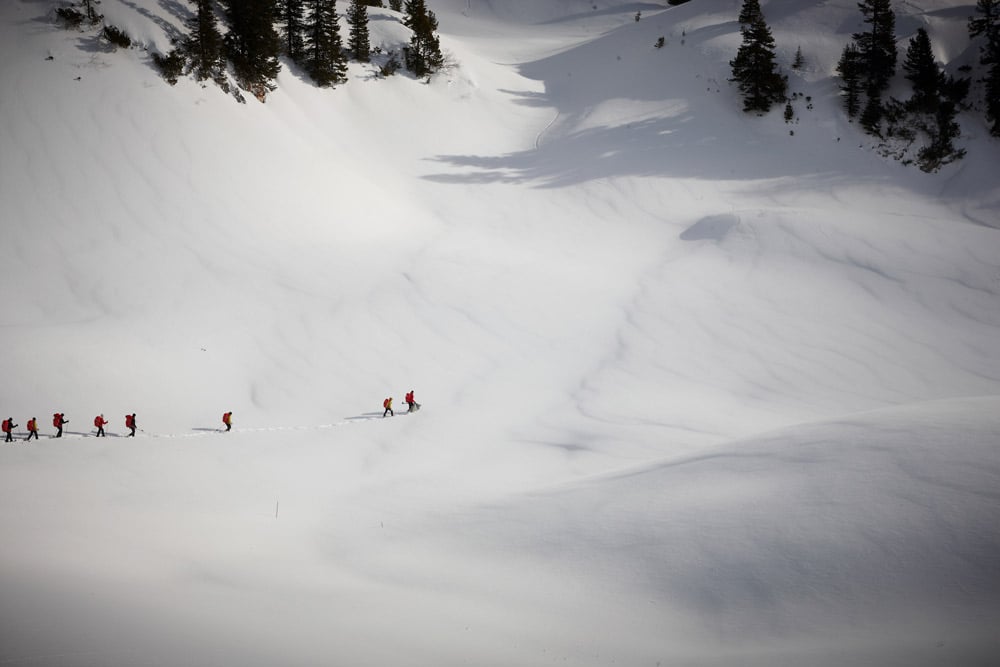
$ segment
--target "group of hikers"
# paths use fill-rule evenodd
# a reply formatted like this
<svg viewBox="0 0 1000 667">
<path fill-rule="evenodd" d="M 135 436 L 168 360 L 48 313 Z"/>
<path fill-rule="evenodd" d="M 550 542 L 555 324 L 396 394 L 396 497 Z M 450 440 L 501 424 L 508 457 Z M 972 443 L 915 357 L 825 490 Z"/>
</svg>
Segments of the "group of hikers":
<svg viewBox="0 0 1000 667">
<path fill-rule="evenodd" d="M 411 390 L 405 394 L 404 400 L 408 407 L 408 412 L 414 412 L 420 408 L 420 404 L 416 403 L 414 396 L 414 390 Z M 387 397 L 383 402 L 384 411 L 383 414 L 383 418 L 387 416 L 394 416 L 394 412 L 392 408 L 393 397 Z"/>
<path fill-rule="evenodd" d="M 2 430 L 5 435 L 5 443 L 13 442 L 13 432 L 19 425 L 13 422 L 13 418 L 8 417 L 2 421 Z M 56 434 L 51 437 L 61 438 L 63 433 L 63 426 L 69 423 L 64 413 L 54 413 L 52 424 L 57 430 Z M 94 418 L 93 424 L 96 429 L 96 437 L 106 437 L 104 426 L 111 423 L 101 414 Z M 125 426 L 130 431 L 127 437 L 134 437 L 137 429 L 136 413 L 125 415 Z M 28 437 L 24 440 L 29 442 L 32 438 L 39 439 L 37 418 L 33 417 L 27 423 Z M 410 390 L 405 396 L 405 401 L 408 406 L 408 412 L 413 412 L 419 409 L 420 405 L 414 400 L 414 391 Z M 383 402 L 384 411 L 383 416 L 394 416 L 392 405 L 393 397 L 388 397 Z M 227 432 L 232 429 L 232 411 L 226 411 L 221 418 Z"/>
<path fill-rule="evenodd" d="M 2 421 L 2 430 L 5 435 L 5 443 L 13 442 L 13 432 L 19 425 L 14 422 L 13 418 L 8 417 Z M 63 434 L 63 426 L 69 423 L 64 413 L 54 413 L 52 422 L 57 431 L 53 437 L 61 438 Z M 27 421 L 26 427 L 28 431 L 28 437 L 24 440 L 29 441 L 33 438 L 39 439 L 38 431 L 39 427 L 37 418 L 33 417 Z M 104 426 L 111 423 L 101 414 L 94 418 L 94 426 L 97 430 L 96 437 L 106 437 Z M 130 430 L 129 437 L 134 437 L 137 429 L 136 413 L 125 415 L 125 426 Z"/>
</svg>

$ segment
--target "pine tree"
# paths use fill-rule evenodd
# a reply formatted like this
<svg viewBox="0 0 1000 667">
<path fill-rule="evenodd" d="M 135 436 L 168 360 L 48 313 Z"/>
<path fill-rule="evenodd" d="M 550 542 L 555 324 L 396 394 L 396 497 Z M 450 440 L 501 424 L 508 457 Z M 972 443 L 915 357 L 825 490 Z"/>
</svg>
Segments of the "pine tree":
<svg viewBox="0 0 1000 667">
<path fill-rule="evenodd" d="M 83 8 L 83 12 L 79 11 L 72 5 L 55 8 L 55 13 L 64 23 L 67 28 L 77 28 L 86 20 L 89 25 L 95 25 L 103 19 L 103 15 L 97 13 L 94 5 L 99 4 L 99 0 L 81 0 L 79 5 Z"/>
<path fill-rule="evenodd" d="M 989 68 L 985 80 L 985 88 L 986 116 L 987 120 L 993 123 L 990 130 L 991 135 L 995 137 L 1000 137 L 1000 60 Z"/>
<path fill-rule="evenodd" d="M 82 5 L 84 8 L 84 15 L 86 19 L 91 25 L 95 25 L 103 19 L 103 15 L 100 14 L 95 10 L 94 5 L 98 0 L 82 0 Z"/>
<path fill-rule="evenodd" d="M 921 27 L 910 41 L 902 68 L 906 72 L 905 78 L 911 82 L 913 94 L 906 106 L 911 110 L 923 113 L 936 113 L 940 102 L 940 96 L 939 85 L 942 78 L 942 74 L 934 58 L 930 39 L 925 29 Z"/>
<path fill-rule="evenodd" d="M 304 66 L 307 72 L 319 86 L 323 87 L 335 85 L 346 81 L 347 64 L 343 51 L 335 0 L 304 0 L 307 11 Z"/>
<path fill-rule="evenodd" d="M 787 89 L 787 79 L 778 72 L 775 60 L 775 42 L 759 5 L 759 0 L 745 0 L 740 14 L 741 30 L 743 42 L 731 64 L 733 77 L 729 80 L 736 82 L 744 98 L 744 111 L 766 113 L 772 105 L 783 100 Z"/>
<path fill-rule="evenodd" d="M 846 45 L 837 67 L 837 71 L 841 78 L 842 82 L 840 87 L 844 94 L 845 109 L 849 117 L 854 118 L 861 109 L 861 105 L 863 66 L 860 53 L 853 42 Z"/>
<path fill-rule="evenodd" d="M 764 20 L 764 16 L 758 0 L 745 0 L 742 6 L 738 17 L 738 21 L 741 27 L 741 32 L 754 23 Z"/>
<path fill-rule="evenodd" d="M 976 11 L 982 16 L 974 16 L 969 18 L 968 27 L 970 37 L 974 38 L 982 35 L 986 35 L 986 45 L 981 48 L 981 63 L 990 65 L 1000 53 L 1000 0 L 977 0 Z"/>
<path fill-rule="evenodd" d="M 227 0 L 225 7 L 230 30 L 224 38 L 225 52 L 232 64 L 237 81 L 242 88 L 250 92 L 260 101 L 264 101 L 266 94 L 277 87 L 273 82 L 281 68 L 278 59 L 281 41 L 274 28 L 275 16 L 275 0 Z"/>
<path fill-rule="evenodd" d="M 303 0 L 278 0 L 277 5 L 278 20 L 283 27 L 281 35 L 283 52 L 294 61 L 301 62 L 304 55 L 305 41 L 304 33 L 305 29 L 303 13 Z"/>
<path fill-rule="evenodd" d="M 195 15 L 186 22 L 189 34 L 182 43 L 181 50 L 188 63 L 187 72 L 193 72 L 197 80 L 202 81 L 210 78 L 219 83 L 223 83 L 225 79 L 226 63 L 223 51 L 223 39 L 219 30 L 212 0 L 191 0 L 196 6 Z"/>
<path fill-rule="evenodd" d="M 801 46 L 799 46 L 794 57 L 792 65 L 793 69 L 797 70 L 801 69 L 805 65 L 805 61 L 804 57 L 802 53 Z"/>
<path fill-rule="evenodd" d="M 861 125 L 867 133 L 881 137 L 881 123 L 883 115 L 883 109 L 880 97 L 876 95 L 869 96 L 859 120 Z"/>
<path fill-rule="evenodd" d="M 864 67 L 864 76 L 866 83 L 866 90 L 869 96 L 876 96 L 887 89 L 895 71 L 897 56 L 894 31 L 895 27 L 895 16 L 890 4 L 891 0 L 863 0 L 857 4 L 864 17 L 864 22 L 870 25 L 870 32 L 855 33 L 853 37 L 862 56 Z"/>
<path fill-rule="evenodd" d="M 361 62 L 368 62 L 370 58 L 370 41 L 367 8 L 370 4 L 370 0 L 352 0 L 347 15 L 347 22 L 350 27 L 348 45 L 348 49 L 354 59 Z"/>
<path fill-rule="evenodd" d="M 431 74 L 439 69 L 443 65 L 444 59 L 440 49 L 439 37 L 435 33 L 438 27 L 438 23 L 435 14 L 426 7 L 425 0 L 406 0 L 403 23 L 413 31 L 409 45 L 404 50 L 405 66 L 419 78 Z"/>
<path fill-rule="evenodd" d="M 388 0 L 389 6 L 390 9 L 397 12 L 401 12 L 402 8 L 403 0 Z"/>
<path fill-rule="evenodd" d="M 963 149 L 957 149 L 954 145 L 954 140 L 960 136 L 960 127 L 955 121 L 957 113 L 957 105 L 950 99 L 944 97 L 939 105 L 936 114 L 936 131 L 932 134 L 931 143 L 923 148 L 918 153 L 918 161 L 921 169 L 926 172 L 935 171 L 944 165 L 963 157 L 967 151 Z"/>
<path fill-rule="evenodd" d="M 968 26 L 971 39 L 985 35 L 985 43 L 980 49 L 980 63 L 988 68 L 985 78 L 986 118 L 992 123 L 991 134 L 996 137 L 1000 137 L 1000 0 L 978 0 L 976 10 L 981 15 L 970 18 Z"/>
</svg>

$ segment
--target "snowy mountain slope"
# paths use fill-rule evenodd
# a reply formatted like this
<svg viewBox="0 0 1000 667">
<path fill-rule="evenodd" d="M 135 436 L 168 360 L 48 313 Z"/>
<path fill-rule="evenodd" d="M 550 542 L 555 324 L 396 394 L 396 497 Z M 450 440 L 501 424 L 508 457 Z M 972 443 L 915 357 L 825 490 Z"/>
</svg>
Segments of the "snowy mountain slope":
<svg viewBox="0 0 1000 667">
<path fill-rule="evenodd" d="M 798 123 L 744 116 L 724 78 L 737 38 L 736 3 L 697 1 L 660 11 L 646 3 L 433 1 L 453 66 L 427 84 L 403 75 L 376 81 L 371 66 L 352 65 L 348 84 L 322 92 L 287 65 L 266 104 L 239 104 L 213 86 L 163 83 L 142 48 L 110 53 L 90 36 L 54 28 L 48 3 L 12 2 L 0 6 L 0 187 L 6 260 L 0 273 L 3 417 L 42 420 L 42 441 L 0 448 L 0 662 L 50 665 L 111 664 L 387 664 L 662 662 L 666 664 L 983 664 L 995 650 L 996 457 L 1000 306 L 997 150 L 971 115 L 962 122 L 973 147 L 965 161 L 930 176 L 880 158 L 840 114 L 830 73 L 845 37 L 858 28 L 855 3 L 764 3 L 787 63 L 801 42 L 809 64 L 792 82 L 813 104 L 796 103 Z M 145 47 L 165 51 L 189 8 L 177 3 L 104 0 L 101 11 Z M 908 31 L 925 21 L 942 53 L 967 58 L 959 39 L 967 3 L 901 6 Z M 414 388 L 421 413 L 382 421 L 381 399 Z M 373 40 L 388 47 L 406 38 L 395 14 L 373 9 Z M 50 441 L 49 415 L 59 409 L 71 419 L 66 439 Z M 82 437 L 99 411 L 112 420 L 107 441 Z M 143 431 L 123 441 L 122 415 L 136 410 Z M 214 433 L 223 410 L 235 411 L 235 433 Z"/>
<path fill-rule="evenodd" d="M 996 635 L 998 587 L 997 476 L 1000 403 L 994 398 L 946 401 L 853 415 L 840 420 L 789 429 L 579 483 L 538 492 L 438 527 L 449 552 L 472 548 L 466 559 L 502 573 L 530 562 L 567 595 L 553 597 L 554 614 L 573 640 L 557 648 L 573 660 L 588 660 L 587 651 L 617 662 L 768 665 L 781 664 L 991 664 L 1000 650 Z M 498 593 L 510 597 L 524 595 L 536 583 L 511 581 Z M 466 572 L 469 586 L 488 599 L 492 582 Z M 560 631 L 530 632 L 536 642 L 557 644 Z M 601 599 L 600 608 L 576 615 L 580 599 Z M 388 564 L 378 559 L 367 566 L 376 571 Z"/>
</svg>

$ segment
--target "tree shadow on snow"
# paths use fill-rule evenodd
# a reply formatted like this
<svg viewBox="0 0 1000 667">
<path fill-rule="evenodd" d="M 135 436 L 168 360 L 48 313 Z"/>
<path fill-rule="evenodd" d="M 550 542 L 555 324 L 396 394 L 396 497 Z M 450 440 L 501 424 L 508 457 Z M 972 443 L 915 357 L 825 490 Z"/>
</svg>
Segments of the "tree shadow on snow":
<svg viewBox="0 0 1000 667">
<path fill-rule="evenodd" d="M 823 111 L 813 116 L 804 101 L 792 104 L 803 123 L 784 126 L 780 121 L 781 107 L 775 107 L 766 119 L 742 112 L 739 94 L 716 67 L 704 64 L 700 49 L 709 47 L 719 36 L 735 32 L 733 20 L 701 26 L 686 35 L 687 46 L 677 42 L 658 55 L 624 46 L 614 33 L 517 67 L 525 78 L 542 83 L 542 90 L 504 90 L 516 105 L 553 111 L 553 118 L 527 149 L 494 155 L 440 154 L 426 159 L 443 167 L 437 172 L 422 177 L 431 182 L 460 185 L 506 183 L 541 188 L 562 188 L 615 177 L 644 177 L 756 182 L 769 179 L 775 182 L 765 187 L 781 190 L 780 180 L 813 181 L 820 187 L 835 187 L 887 178 L 888 171 L 880 159 L 858 160 L 856 130 L 844 120 L 830 120 Z M 809 83 L 810 106 L 825 110 L 840 108 L 839 91 L 832 80 Z M 651 76 L 667 57 L 675 66 L 661 76 Z M 895 185 L 919 187 L 920 180 L 903 177 Z M 789 0 L 781 0 L 782 11 L 793 12 L 797 5 Z"/>
<path fill-rule="evenodd" d="M 179 41 L 185 37 L 184 33 L 173 24 L 160 16 L 144 8 L 129 0 L 120 0 L 124 5 L 129 7 L 148 20 L 160 27 L 171 41 Z M 194 11 L 177 0 L 159 0 L 158 4 L 169 14 L 173 16 L 182 24 L 194 17 Z"/>
<path fill-rule="evenodd" d="M 541 138 L 536 147 L 523 151 L 494 156 L 474 155 L 438 155 L 430 160 L 464 169 L 459 173 L 428 174 L 423 178 L 435 182 L 456 184 L 533 183 L 542 188 L 567 187 L 590 181 L 616 177 L 633 176 L 745 180 L 803 175 L 796 165 L 776 160 L 762 160 L 772 149 L 750 138 L 704 134 L 704 123 L 697 122 L 697 113 L 692 110 L 675 117 L 653 118 L 619 125 L 590 128 L 558 136 Z M 530 97 L 527 104 L 537 104 Z"/>
</svg>

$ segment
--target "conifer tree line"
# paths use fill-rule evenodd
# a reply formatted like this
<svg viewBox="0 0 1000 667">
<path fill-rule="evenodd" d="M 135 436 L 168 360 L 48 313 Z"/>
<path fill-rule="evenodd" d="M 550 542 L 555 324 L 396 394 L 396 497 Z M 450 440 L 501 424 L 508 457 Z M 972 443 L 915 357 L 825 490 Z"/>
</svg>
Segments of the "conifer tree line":
<svg viewBox="0 0 1000 667">
<path fill-rule="evenodd" d="M 340 17 L 336 10 L 336 0 L 187 0 L 195 13 L 185 23 L 186 32 L 176 48 L 167 55 L 154 54 L 154 60 L 167 80 L 174 84 L 180 74 L 191 75 L 198 81 L 211 79 L 228 91 L 227 76 L 230 72 L 238 87 L 262 100 L 276 88 L 275 80 L 281 67 L 280 57 L 286 57 L 302 69 L 320 87 L 331 87 L 345 82 L 348 61 L 369 62 L 372 54 L 368 22 L 368 7 L 384 7 L 382 0 L 351 0 L 344 18 L 348 27 L 346 45 L 341 35 Z M 411 42 L 404 49 L 406 67 L 418 77 L 429 76 L 440 69 L 444 62 L 437 33 L 437 18 L 423 0 L 389 0 L 390 8 L 403 13 L 403 23 L 412 30 Z M 220 18 L 228 29 L 224 35 L 220 29 Z M 221 17 L 216 14 L 216 6 L 222 9 Z"/>
<path fill-rule="evenodd" d="M 902 66 L 903 76 L 911 84 L 911 97 L 904 102 L 886 95 L 896 75 L 899 56 L 895 31 L 895 14 L 890 0 L 859 0 L 858 5 L 865 28 L 853 34 L 852 39 L 844 48 L 837 66 L 845 112 L 852 119 L 857 119 L 864 131 L 882 139 L 892 137 L 911 142 L 919 135 L 925 136 L 925 144 L 917 153 L 917 163 L 923 170 L 932 171 L 964 155 L 965 151 L 954 144 L 960 133 L 956 118 L 959 111 L 968 108 L 966 101 L 974 79 L 951 76 L 935 61 L 930 37 L 923 27 L 908 42 Z M 739 20 L 742 42 L 731 63 L 732 77 L 743 97 L 744 111 L 764 114 L 775 104 L 786 102 L 786 120 L 791 107 L 786 95 L 788 79 L 780 73 L 776 62 L 775 43 L 758 0 L 743 0 Z M 979 69 L 974 78 L 992 136 L 1000 137 L 1000 0 L 977 0 L 975 14 L 967 21 L 970 39 L 979 41 Z M 803 66 L 801 47 L 796 52 L 794 68 Z"/>
<path fill-rule="evenodd" d="M 980 40 L 979 63 L 985 70 L 983 76 L 986 117 L 991 124 L 991 134 L 995 137 L 1000 137 L 1000 0 L 978 0 L 976 8 L 977 14 L 970 17 L 968 25 L 970 37 Z"/>
<path fill-rule="evenodd" d="M 787 87 L 787 78 L 778 71 L 775 59 L 775 41 L 765 19 L 758 0 L 744 0 L 739 17 L 739 21 L 742 41 L 735 58 L 730 62 L 733 76 L 731 80 L 737 83 L 744 100 L 744 112 L 766 113 L 775 104 L 785 100 Z"/>
</svg>

